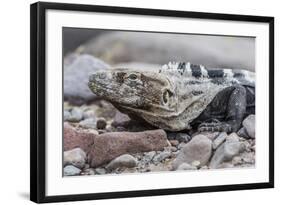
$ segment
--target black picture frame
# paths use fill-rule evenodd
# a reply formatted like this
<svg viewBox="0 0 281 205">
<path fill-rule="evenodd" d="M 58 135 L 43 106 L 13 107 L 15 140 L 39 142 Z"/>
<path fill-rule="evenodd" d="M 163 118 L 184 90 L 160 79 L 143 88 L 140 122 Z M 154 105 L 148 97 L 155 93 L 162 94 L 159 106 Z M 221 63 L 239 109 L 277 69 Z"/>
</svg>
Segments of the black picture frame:
<svg viewBox="0 0 281 205">
<path fill-rule="evenodd" d="M 274 188 L 274 17 L 256 16 L 196 12 L 135 8 L 117 7 L 90 5 L 75 4 L 55 3 L 39 2 L 31 5 L 30 10 L 30 89 L 30 120 L 30 199 L 35 202 L 39 203 L 84 200 L 91 200 L 115 198 L 161 195 L 180 194 L 204 192 L 239 190 L 251 189 L 270 188 Z M 269 26 L 269 102 L 269 171 L 269 181 L 262 183 L 254 183 L 234 185 L 234 184 L 227 185 L 186 188 L 178 188 L 151 190 L 99 193 L 80 194 L 52 196 L 46 196 L 46 167 L 45 163 L 46 139 L 46 130 L 45 126 L 46 120 L 46 92 L 45 94 L 46 84 L 45 77 L 46 71 L 45 64 L 46 12 L 49 9 L 57 10 L 78 11 L 109 13 L 117 13 L 133 15 L 135 14 L 140 15 L 163 16 L 204 19 L 229 20 L 237 21 L 258 22 L 267 23 Z"/>
</svg>

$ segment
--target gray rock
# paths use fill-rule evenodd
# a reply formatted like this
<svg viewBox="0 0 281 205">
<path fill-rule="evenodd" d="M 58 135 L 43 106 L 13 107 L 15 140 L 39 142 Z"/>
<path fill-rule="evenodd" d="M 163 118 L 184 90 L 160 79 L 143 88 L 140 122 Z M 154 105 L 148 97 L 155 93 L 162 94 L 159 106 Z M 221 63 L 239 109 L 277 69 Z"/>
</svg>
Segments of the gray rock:
<svg viewBox="0 0 281 205">
<path fill-rule="evenodd" d="M 191 165 L 187 163 L 182 163 L 182 164 L 178 166 L 177 170 L 197 170 L 197 168 L 196 167 Z"/>
<path fill-rule="evenodd" d="M 72 176 L 79 175 L 81 171 L 80 169 L 72 165 L 66 165 L 68 166 L 64 167 L 64 176 Z"/>
<path fill-rule="evenodd" d="M 239 165 L 243 163 L 242 158 L 239 156 L 235 156 L 234 158 L 233 156 L 232 163 L 234 165 Z"/>
<path fill-rule="evenodd" d="M 155 156 L 154 155 L 153 161 L 155 164 L 159 163 L 166 159 L 167 157 L 168 159 L 171 155 L 171 152 L 167 151 L 162 151 L 164 152 L 161 152 Z"/>
<path fill-rule="evenodd" d="M 227 136 L 226 141 L 220 146 L 218 148 L 212 158 L 209 166 L 211 168 L 218 168 L 219 165 L 224 162 L 232 160 L 233 157 L 237 155 L 241 152 L 245 150 L 245 147 L 243 143 L 239 142 L 239 137 L 234 133 L 230 134 L 232 135 Z"/>
<path fill-rule="evenodd" d="M 68 117 L 67 121 L 74 122 L 80 122 L 78 121 L 82 120 L 83 116 L 83 111 L 79 108 L 75 107 L 73 108 L 72 108 L 70 112 L 70 116 Z"/>
<path fill-rule="evenodd" d="M 242 122 L 244 123 L 242 123 L 246 130 L 248 134 L 251 138 L 255 138 L 255 115 L 250 115 Z"/>
<path fill-rule="evenodd" d="M 95 170 L 95 174 L 101 175 L 106 174 L 106 169 L 102 168 L 95 168 L 97 169 L 93 169 Z"/>
<path fill-rule="evenodd" d="M 82 127 L 87 128 L 96 129 L 96 125 L 97 123 L 96 119 L 92 118 L 88 118 L 84 120 L 79 122 L 79 125 Z"/>
<path fill-rule="evenodd" d="M 181 142 L 183 143 L 180 143 L 177 147 L 179 150 L 183 148 L 187 143 Z"/>
<path fill-rule="evenodd" d="M 92 56 L 88 55 L 79 55 L 81 56 L 75 58 L 71 64 L 67 66 L 66 64 L 64 67 L 64 99 L 70 102 L 70 103 L 80 105 L 88 102 L 96 98 L 96 96 L 92 93 L 88 87 L 88 81 L 90 74 L 98 70 L 107 69 L 109 68 L 109 66 L 100 60 Z"/>
<path fill-rule="evenodd" d="M 68 110 L 64 110 L 64 121 L 68 121 L 71 117 L 71 114 Z"/>
<path fill-rule="evenodd" d="M 200 134 L 204 135 L 209 138 L 209 139 L 213 141 L 219 136 L 220 132 L 201 132 Z"/>
<path fill-rule="evenodd" d="M 242 127 L 237 133 L 240 137 L 247 139 L 251 138 L 250 137 L 247 132 L 245 128 L 246 127 Z"/>
<path fill-rule="evenodd" d="M 96 127 L 97 129 L 101 129 L 102 130 L 106 128 L 107 123 L 105 119 L 103 118 L 99 118 L 98 120 L 97 118 Z"/>
<path fill-rule="evenodd" d="M 131 168 L 136 166 L 137 165 L 137 161 L 133 156 L 128 154 L 123 154 L 125 155 L 122 155 L 116 158 L 109 163 L 106 167 L 107 170 L 113 170 L 118 168 L 123 167 Z"/>
<path fill-rule="evenodd" d="M 175 160 L 174 160 L 172 165 L 174 170 L 177 169 L 178 166 L 183 163 L 187 163 L 191 164 L 194 161 L 199 161 L 201 166 L 204 166 L 208 161 L 211 156 L 212 152 L 212 141 L 205 136 L 200 134 L 198 135 L 193 137 L 191 141 L 184 146 L 180 151 L 178 155 Z"/>
<path fill-rule="evenodd" d="M 153 158 L 156 154 L 156 152 L 155 151 L 152 151 L 144 153 L 143 159 L 144 163 L 146 163 L 151 162 Z"/>
<path fill-rule="evenodd" d="M 241 154 L 241 157 L 244 163 L 253 164 L 255 164 L 255 153 L 253 152 L 245 152 Z"/>
<path fill-rule="evenodd" d="M 68 165 L 72 165 L 74 166 L 82 169 L 85 165 L 86 159 L 86 153 L 80 148 L 74 148 L 76 149 L 69 150 L 64 152 L 64 166 Z"/>
<path fill-rule="evenodd" d="M 220 133 L 213 142 L 212 147 L 214 148 L 212 149 L 217 149 L 217 147 L 219 147 L 225 140 L 227 136 L 227 133 L 225 132 L 221 133 Z"/>
<path fill-rule="evenodd" d="M 128 115 L 122 113 L 118 111 L 117 111 L 114 117 L 112 124 L 112 126 L 117 127 L 127 127 L 129 124 L 131 120 Z"/>
<path fill-rule="evenodd" d="M 217 166 L 219 167 L 216 168 L 220 169 L 222 169 L 233 168 L 234 166 L 234 165 L 230 163 L 224 163 L 226 162 L 223 163 Z"/>
<path fill-rule="evenodd" d="M 94 107 L 94 111 L 92 107 L 94 106 L 92 104 L 91 109 L 92 110 L 87 110 L 83 112 L 83 118 L 86 119 L 91 118 L 95 119 L 96 118 L 96 114 L 95 110 L 99 109 L 96 107 Z"/>
</svg>

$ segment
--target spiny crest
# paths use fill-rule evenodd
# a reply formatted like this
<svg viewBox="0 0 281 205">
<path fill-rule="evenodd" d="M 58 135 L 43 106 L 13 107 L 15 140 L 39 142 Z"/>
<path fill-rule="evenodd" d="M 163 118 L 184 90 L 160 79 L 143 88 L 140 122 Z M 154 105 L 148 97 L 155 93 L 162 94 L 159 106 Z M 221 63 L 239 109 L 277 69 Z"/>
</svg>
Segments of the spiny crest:
<svg viewBox="0 0 281 205">
<path fill-rule="evenodd" d="M 190 62 L 170 62 L 167 64 L 163 65 L 161 69 L 160 68 L 159 73 L 179 74 L 182 76 L 200 78 L 208 78 L 208 72 L 205 68 L 204 66 L 200 65 L 191 64 Z"/>
</svg>

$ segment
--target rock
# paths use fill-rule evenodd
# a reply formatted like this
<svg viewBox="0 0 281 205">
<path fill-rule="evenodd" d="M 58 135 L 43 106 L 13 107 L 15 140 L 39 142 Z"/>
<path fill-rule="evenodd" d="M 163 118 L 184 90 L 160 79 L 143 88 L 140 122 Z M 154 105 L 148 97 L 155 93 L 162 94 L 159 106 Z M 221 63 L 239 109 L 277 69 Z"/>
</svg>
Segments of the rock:
<svg viewBox="0 0 281 205">
<path fill-rule="evenodd" d="M 251 138 L 255 138 L 255 115 L 251 115 L 253 114 L 249 115 L 246 119 L 244 119 L 243 123 L 242 123 L 245 128 L 245 129 L 247 133 Z"/>
<path fill-rule="evenodd" d="M 67 121 L 74 122 L 80 122 L 78 121 L 82 120 L 83 116 L 83 111 L 79 108 L 75 107 L 73 108 L 72 108 L 70 112 L 70 116 L 68 116 Z"/>
<path fill-rule="evenodd" d="M 205 170 L 209 169 L 208 166 L 204 165 L 206 166 L 203 166 L 199 169 L 201 170 Z"/>
<path fill-rule="evenodd" d="M 96 123 L 96 127 L 97 129 L 101 129 L 101 130 L 106 128 L 107 123 L 105 119 L 103 118 L 99 118 Z"/>
<path fill-rule="evenodd" d="M 113 120 L 112 125 L 112 126 L 117 128 L 118 127 L 127 127 L 129 124 L 131 120 L 128 115 L 122 113 L 118 111 L 117 111 Z"/>
<path fill-rule="evenodd" d="M 68 165 L 72 165 L 76 167 L 81 169 L 84 168 L 86 160 L 86 153 L 80 148 L 74 148 L 76 149 L 69 150 L 64 152 L 64 166 Z"/>
<path fill-rule="evenodd" d="M 64 110 L 64 121 L 68 121 L 71 117 L 71 114 L 68 110 Z"/>
<path fill-rule="evenodd" d="M 212 153 L 212 141 L 205 136 L 200 134 L 194 137 L 193 137 L 191 141 L 184 146 L 180 151 L 178 155 L 175 160 L 174 160 L 172 165 L 174 170 L 176 170 L 179 165 L 183 163 L 187 163 L 191 164 L 194 161 L 199 161 L 202 167 L 203 166 L 208 162 L 208 161 Z"/>
<path fill-rule="evenodd" d="M 181 142 L 183 143 L 180 143 L 177 147 L 179 150 L 183 148 L 187 143 Z"/>
<path fill-rule="evenodd" d="M 125 155 L 122 155 L 112 160 L 106 167 L 107 170 L 112 170 L 123 167 L 130 168 L 135 167 L 137 165 L 137 161 L 133 156 L 128 154 L 123 154 Z"/>
<path fill-rule="evenodd" d="M 244 163 L 253 164 L 255 164 L 255 153 L 253 152 L 245 152 L 241 154 L 241 157 Z"/>
<path fill-rule="evenodd" d="M 68 166 L 64 167 L 64 176 L 72 176 L 79 175 L 81 171 L 80 169 L 72 165 L 66 165 Z"/>
<path fill-rule="evenodd" d="M 171 145 L 175 147 L 179 145 L 179 141 L 177 140 L 170 140 Z"/>
<path fill-rule="evenodd" d="M 153 130 L 141 132 L 117 132 L 105 133 L 95 137 L 93 146 L 89 155 L 89 159 L 91 163 L 90 163 L 92 167 L 96 167 L 112 160 L 121 155 L 126 154 L 154 151 L 162 150 L 168 145 L 168 141 L 164 130 L 159 129 L 157 130 Z"/>
<path fill-rule="evenodd" d="M 89 168 L 85 169 L 84 167 L 84 170 L 79 174 L 82 175 L 95 175 L 96 174 L 94 170 L 95 169 Z"/>
<path fill-rule="evenodd" d="M 212 149 L 217 149 L 217 147 L 219 147 L 225 140 L 227 136 L 227 133 L 225 132 L 221 133 L 220 133 L 213 142 L 212 147 L 214 148 Z"/>
<path fill-rule="evenodd" d="M 96 117 L 96 110 L 99 108 L 95 107 L 95 108 L 93 111 L 91 106 L 91 110 L 87 110 L 83 112 L 83 118 L 86 119 L 90 118 L 95 119 Z"/>
<path fill-rule="evenodd" d="M 155 151 L 152 151 L 144 153 L 144 156 L 142 162 L 143 160 L 145 164 L 146 163 L 151 162 L 153 158 L 156 154 L 156 152 Z"/>
<path fill-rule="evenodd" d="M 190 164 L 195 167 L 200 167 L 200 161 L 194 160 L 196 161 L 194 161 Z"/>
<path fill-rule="evenodd" d="M 213 141 L 219 136 L 220 132 L 200 132 L 200 134 L 204 135 L 209 138 L 209 139 Z"/>
<path fill-rule="evenodd" d="M 232 160 L 232 164 L 235 165 L 239 165 L 243 163 L 242 158 L 239 156 L 234 156 Z"/>
<path fill-rule="evenodd" d="M 177 170 L 197 170 L 197 168 L 196 167 L 191 165 L 187 163 L 182 163 L 182 164 L 178 166 Z"/>
<path fill-rule="evenodd" d="M 70 103 L 80 105 L 88 102 L 96 98 L 96 96 L 92 93 L 88 87 L 88 80 L 90 75 L 94 72 L 98 70 L 107 69 L 109 68 L 109 66 L 100 60 L 92 56 L 88 55 L 81 55 L 77 57 L 76 57 L 73 62 L 64 69 L 64 99 L 70 102 Z"/>
<path fill-rule="evenodd" d="M 95 173 L 96 174 L 101 175 L 106 174 L 106 169 L 104 168 L 98 168 L 94 169 Z"/>
<path fill-rule="evenodd" d="M 226 162 L 223 163 L 217 166 L 219 167 L 216 168 L 220 169 L 233 168 L 234 166 L 234 165 L 230 163 L 224 163 Z"/>
<path fill-rule="evenodd" d="M 73 127 L 67 123 L 64 123 L 64 142 L 63 140 L 64 151 L 70 150 L 75 148 L 79 147 L 84 151 L 87 153 L 90 151 L 91 147 L 94 142 L 94 139 L 97 135 L 92 132 L 89 132 L 77 130 Z"/>
<path fill-rule="evenodd" d="M 159 163 L 166 159 L 167 157 L 168 159 L 171 155 L 171 152 L 165 151 L 163 152 L 161 152 L 155 156 L 154 155 L 153 161 L 155 164 Z"/>
<path fill-rule="evenodd" d="M 240 137 L 247 139 L 251 138 L 250 137 L 247 132 L 245 128 L 246 127 L 242 127 L 237 133 Z"/>
<path fill-rule="evenodd" d="M 201 64 L 210 67 L 221 67 L 244 68 L 254 70 L 255 66 L 254 61 L 256 52 L 249 52 L 249 50 L 254 51 L 255 44 L 253 39 L 233 38 L 226 37 L 216 36 L 186 35 L 164 34 L 137 32 L 127 32 L 117 31 L 115 32 L 108 32 L 84 44 L 79 50 L 81 53 L 85 53 L 93 55 L 111 64 L 115 64 L 127 62 L 140 62 L 154 64 L 163 64 L 167 63 L 167 59 L 174 61 L 184 61 L 188 60 L 195 64 Z"/>
<path fill-rule="evenodd" d="M 218 147 L 213 156 L 210 162 L 209 168 L 218 168 L 219 165 L 224 162 L 232 160 L 233 157 L 237 155 L 241 152 L 245 150 L 244 144 L 240 142 L 239 141 L 239 137 L 234 133 L 230 134 L 232 135 L 227 136 L 226 140 L 223 144 Z"/>
<path fill-rule="evenodd" d="M 82 127 L 87 128 L 96 129 L 96 125 L 97 123 L 96 119 L 92 118 L 88 118 L 84 120 L 79 122 L 79 125 Z"/>
</svg>

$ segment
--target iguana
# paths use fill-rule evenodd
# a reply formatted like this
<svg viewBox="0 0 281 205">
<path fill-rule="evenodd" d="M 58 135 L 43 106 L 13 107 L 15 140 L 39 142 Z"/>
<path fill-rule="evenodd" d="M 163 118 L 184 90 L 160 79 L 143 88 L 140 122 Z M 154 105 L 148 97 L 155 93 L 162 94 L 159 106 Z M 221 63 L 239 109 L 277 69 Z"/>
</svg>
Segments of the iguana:
<svg viewBox="0 0 281 205">
<path fill-rule="evenodd" d="M 255 77 L 254 73 L 244 70 L 220 69 L 208 69 L 201 65 L 197 65 L 186 62 L 170 62 L 158 70 L 145 71 L 123 68 L 96 72 L 90 76 L 88 86 L 95 94 L 111 102 L 116 108 L 134 118 L 137 117 L 142 119 L 154 126 L 170 131 L 178 131 L 187 129 L 197 129 L 200 131 L 215 131 L 236 132 L 240 127 L 243 120 L 247 115 L 255 113 Z"/>
</svg>

